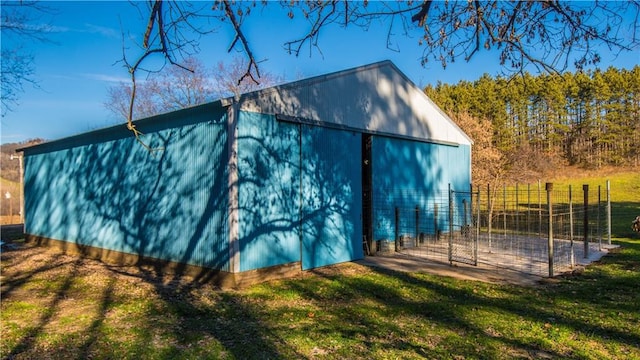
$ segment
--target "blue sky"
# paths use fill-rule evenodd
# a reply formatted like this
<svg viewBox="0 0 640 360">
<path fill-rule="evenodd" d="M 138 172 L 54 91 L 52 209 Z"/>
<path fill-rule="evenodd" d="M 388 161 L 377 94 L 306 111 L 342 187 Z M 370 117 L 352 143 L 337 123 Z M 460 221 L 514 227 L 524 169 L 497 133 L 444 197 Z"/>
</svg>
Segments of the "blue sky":
<svg viewBox="0 0 640 360">
<path fill-rule="evenodd" d="M 141 39 L 146 23 L 145 14 L 140 14 L 129 2 L 45 2 L 53 13 L 40 16 L 38 20 L 50 25 L 49 42 L 31 42 L 25 46 L 35 55 L 35 76 L 40 88 L 27 85 L 17 108 L 1 119 L 1 143 L 16 142 L 32 138 L 43 138 L 51 140 L 119 123 L 115 116 L 103 107 L 109 86 L 128 79 L 126 69 L 118 62 L 122 57 L 124 32 L 126 45 L 132 47 L 131 41 Z M 299 57 L 287 54 L 283 47 L 285 41 L 294 39 L 304 34 L 304 22 L 288 20 L 285 13 L 267 10 L 250 16 L 243 26 L 256 58 L 264 61 L 260 63 L 261 69 L 291 80 L 337 71 L 387 59 L 392 61 L 415 83 L 420 86 L 440 82 L 453 83 L 463 79 L 475 80 L 485 73 L 496 75 L 501 71 L 496 54 L 480 52 L 468 63 L 461 60 L 443 69 L 440 64 L 433 62 L 421 67 L 419 59 L 424 49 L 417 45 L 418 39 L 404 36 L 396 28 L 395 45 L 396 51 L 386 48 L 388 25 L 379 24 L 365 31 L 353 26 L 344 29 L 336 26 L 324 29 L 319 38 L 321 52 L 305 48 Z M 213 20 L 212 24 L 217 31 L 201 40 L 201 51 L 197 57 L 207 64 L 213 65 L 221 61 L 230 61 L 237 53 L 226 53 L 233 37 L 229 24 Z M 611 65 L 630 68 L 639 62 L 638 54 L 625 54 L 615 59 L 603 52 L 603 67 Z M 2 46 L 12 46 L 10 39 L 2 38 Z"/>
</svg>

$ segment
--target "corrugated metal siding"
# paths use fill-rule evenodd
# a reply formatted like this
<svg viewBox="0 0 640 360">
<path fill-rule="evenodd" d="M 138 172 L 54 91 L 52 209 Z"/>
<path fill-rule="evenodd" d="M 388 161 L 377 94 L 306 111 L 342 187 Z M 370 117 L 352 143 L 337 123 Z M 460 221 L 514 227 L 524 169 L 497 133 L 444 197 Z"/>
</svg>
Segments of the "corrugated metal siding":
<svg viewBox="0 0 640 360">
<path fill-rule="evenodd" d="M 299 126 L 275 121 L 275 116 L 252 113 L 240 112 L 238 123 L 238 200 L 240 271 L 244 271 L 294 262 L 300 260 L 299 220 L 300 206 L 300 159 Z"/>
<path fill-rule="evenodd" d="M 359 133 L 302 125 L 302 217 L 303 221 L 302 268 L 307 269 L 363 258 L 362 201 L 361 137 Z"/>
<path fill-rule="evenodd" d="M 360 135 L 356 133 L 276 121 L 274 116 L 254 113 L 240 112 L 238 128 L 239 226 L 240 244 L 240 271 L 244 271 L 283 264 L 301 260 L 304 269 L 363 258 L 362 243 L 361 196 Z"/>
<path fill-rule="evenodd" d="M 470 180 L 470 145 L 451 146 L 425 143 L 385 137 L 374 137 L 372 142 L 373 226 L 373 238 L 377 240 L 386 239 L 390 240 L 394 238 L 395 222 L 394 207 L 402 209 L 414 209 L 417 205 L 422 208 L 427 207 L 439 198 L 446 197 L 449 183 L 454 190 L 468 191 Z M 446 228 L 446 217 L 440 216 L 441 228 Z M 433 214 L 422 214 L 428 219 Z"/>
<path fill-rule="evenodd" d="M 367 132 L 406 137 L 424 141 L 443 142 L 471 145 L 471 141 L 426 95 L 389 61 L 379 63 L 275 87 L 243 95 L 240 99 L 241 110 L 298 117 Z"/>
<path fill-rule="evenodd" d="M 118 128 L 86 134 L 25 151 L 25 200 L 26 232 L 35 235 L 113 250 L 223 270 L 228 270 L 226 135 L 225 117 L 222 109 L 212 113 L 210 106 L 194 110 L 174 113 L 170 118 L 165 116 L 142 129 L 146 134 L 143 138 L 151 147 L 163 147 L 162 151 L 151 153 L 138 143 L 131 134 Z"/>
</svg>

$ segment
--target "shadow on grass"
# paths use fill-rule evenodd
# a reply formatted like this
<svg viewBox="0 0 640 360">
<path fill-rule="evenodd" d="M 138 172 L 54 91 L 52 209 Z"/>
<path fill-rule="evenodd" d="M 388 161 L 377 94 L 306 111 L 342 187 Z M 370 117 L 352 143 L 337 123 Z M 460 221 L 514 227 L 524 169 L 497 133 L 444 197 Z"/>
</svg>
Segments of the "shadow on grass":
<svg viewBox="0 0 640 360">
<path fill-rule="evenodd" d="M 101 330 L 106 319 L 108 312 L 114 301 L 114 291 L 116 284 L 116 276 L 110 276 L 101 296 L 101 302 L 94 319 L 86 331 L 88 337 L 80 347 L 78 358 L 81 359 L 87 359 L 91 358 L 92 349 L 99 340 L 101 336 Z"/>
<path fill-rule="evenodd" d="M 486 328 L 483 328 L 469 318 L 478 309 L 490 309 L 536 320 L 540 313 L 531 313 L 529 299 L 524 299 L 520 302 L 505 303 L 503 299 L 490 299 L 474 293 L 473 286 L 457 287 L 458 282 L 432 281 L 427 277 L 377 268 L 373 268 L 375 276 L 338 278 L 328 279 L 341 283 L 338 297 L 351 298 L 346 304 L 333 306 L 329 309 L 324 306 L 337 294 L 323 298 L 318 296 L 318 288 L 307 282 L 302 283 L 292 282 L 288 284 L 305 298 L 315 303 L 335 316 L 350 320 L 346 323 L 340 324 L 331 331 L 340 332 L 341 336 L 367 339 L 370 346 L 377 346 L 387 351 L 409 352 L 421 356 L 432 358 L 464 356 L 474 355 L 483 358 L 500 358 L 505 344 L 509 349 L 516 348 L 528 354 L 538 354 L 542 351 L 555 358 L 564 356 L 541 345 L 521 340 L 516 336 L 488 334 Z M 410 321 L 421 323 L 434 328 L 433 332 L 419 332 L 412 337 L 409 329 L 416 327 Z M 320 282 L 318 286 L 325 286 L 325 282 Z M 415 296 L 417 291 L 424 294 Z"/>
<path fill-rule="evenodd" d="M 640 243 L 624 239 L 622 249 L 587 269 L 585 273 L 537 287 L 502 286 L 350 265 L 359 271 L 352 273 L 315 271 L 303 278 L 262 284 L 243 291 L 219 291 L 211 286 L 159 275 L 151 270 L 107 266 L 100 263 L 52 254 L 44 262 L 41 248 L 26 248 L 3 254 L 3 310 L 21 293 L 36 289 L 39 294 L 48 288 L 52 292 L 42 303 L 42 311 L 32 317 L 24 332 L 10 340 L 3 334 L 2 357 L 7 359 L 45 356 L 49 358 L 152 358 L 156 359 L 193 358 L 369 358 L 402 357 L 452 358 L 457 357 L 506 358 L 589 358 L 592 348 L 581 349 L 580 341 L 619 344 L 638 348 L 640 334 L 629 327 L 638 321 L 640 299 L 635 287 L 640 281 Z M 89 320 L 73 328 L 75 334 L 64 334 L 66 327 L 57 328 L 60 313 L 77 303 L 68 300 L 84 297 L 97 299 L 89 311 L 78 307 L 76 321 L 87 315 Z M 581 339 L 572 344 L 558 338 L 557 328 L 568 329 Z M 64 339 L 64 344 L 47 348 L 54 335 Z M 22 272 L 14 272 L 11 267 L 33 263 Z M 113 324 L 119 310 L 124 316 L 123 323 Z M 151 292 L 136 294 L 143 287 Z M 3 314 L 3 322 L 14 321 Z M 520 333 L 514 323 L 523 327 Z"/>
<path fill-rule="evenodd" d="M 42 334 L 56 313 L 60 304 L 67 296 L 67 294 L 77 276 L 78 268 L 82 262 L 82 259 L 78 259 L 71 263 L 62 263 L 58 267 L 67 266 L 71 267 L 71 271 L 62 278 L 59 286 L 51 298 L 51 301 L 46 306 L 36 324 L 32 325 L 20 340 L 13 348 L 10 353 L 2 358 L 13 359 L 18 355 L 32 348 L 38 340 L 38 336 Z M 36 274 L 51 271 L 54 267 L 46 267 L 46 269 L 36 269 L 33 273 L 28 274 L 27 278 L 31 278 Z M 11 298 L 3 290 L 3 299 Z M 12 283 L 11 278 L 7 282 Z M 26 282 L 22 281 L 23 285 Z"/>
<path fill-rule="evenodd" d="M 256 317 L 257 310 L 256 305 L 245 301 L 239 293 L 232 291 L 221 291 L 209 285 L 170 275 L 140 269 L 138 277 L 145 282 L 153 285 L 155 292 L 163 302 L 162 306 L 173 318 L 171 326 L 176 329 L 176 342 L 174 350 L 190 348 L 207 339 L 215 339 L 222 347 L 209 354 L 206 350 L 199 353 L 197 357 L 213 358 L 226 357 L 239 359 L 262 358 L 266 359 L 283 358 L 304 358 L 295 349 L 280 339 L 275 339 L 259 318 Z M 171 352 L 162 358 L 173 359 L 191 356 L 178 353 Z M 156 325 L 150 322 L 148 326 L 152 328 Z M 203 294 L 210 302 L 203 301 Z M 123 274 L 112 267 L 112 271 Z"/>
<path fill-rule="evenodd" d="M 638 322 L 640 298 L 635 287 L 640 281 L 640 274 L 636 272 L 624 277 L 617 273 L 607 273 L 596 268 L 583 276 L 536 288 L 524 288 L 513 286 L 496 286 L 499 297 L 486 296 L 486 292 L 475 290 L 486 286 L 478 283 L 434 280 L 426 276 L 373 268 L 379 276 L 343 277 L 328 277 L 325 281 L 287 282 L 286 286 L 336 317 L 349 319 L 349 323 L 330 329 L 348 337 L 364 338 L 375 344 L 384 344 L 387 350 L 392 349 L 433 357 L 475 354 L 481 357 L 494 358 L 526 356 L 559 358 L 584 357 L 589 352 L 575 345 L 563 344 L 557 346 L 558 328 L 569 329 L 575 337 L 583 336 L 597 342 L 615 342 L 625 346 L 637 347 L 640 343 L 640 332 L 630 330 L 624 325 Z M 434 332 L 434 336 L 452 336 L 442 347 L 428 347 L 429 338 L 408 340 L 410 325 L 398 326 L 398 318 L 411 319 L 448 330 Z M 508 329 L 513 327 L 502 323 L 505 319 L 484 319 L 477 321 L 473 318 L 487 312 L 494 314 L 507 314 L 506 318 L 532 328 L 520 333 L 495 330 L 501 327 Z M 637 251 L 627 255 L 629 263 L 622 267 L 638 267 L 640 256 Z M 331 299 L 345 299 L 346 304 L 327 306 Z M 321 294 L 327 286 L 335 288 L 325 298 Z M 403 334 L 389 340 L 385 334 Z M 513 355 L 505 354 L 503 349 L 512 349 Z M 424 295 L 414 295 L 423 291 Z M 616 257 L 611 261 L 617 264 Z"/>
<path fill-rule="evenodd" d="M 26 246 L 2 253 L 3 281 L 2 285 L 3 333 L 0 358 L 5 359 L 34 358 L 73 359 L 100 358 L 142 358 L 165 359 L 190 358 L 304 358 L 294 347 L 272 335 L 257 316 L 256 305 L 236 292 L 222 292 L 211 286 L 172 276 L 159 276 L 152 270 L 134 267 L 109 266 L 96 261 L 59 254 L 42 248 Z M 13 308 L 12 303 L 29 304 L 27 313 Z M 150 298 L 137 294 L 138 288 L 151 289 Z"/>
<path fill-rule="evenodd" d="M 39 274 L 45 273 L 57 268 L 65 266 L 72 263 L 74 260 L 69 258 L 63 262 L 57 261 L 65 257 L 60 253 L 52 255 L 51 259 L 41 266 L 28 272 L 19 273 L 7 278 L 3 278 L 1 289 L 3 298 L 8 298 L 14 290 L 23 286 Z M 44 255 L 48 250 L 45 248 L 38 248 L 34 247 L 26 256 L 20 257 L 11 256 L 14 251 L 20 251 L 23 245 L 15 245 L 2 249 L 0 260 L 6 265 L 7 262 L 16 261 L 10 265 L 16 266 L 21 262 L 38 261 L 40 260 L 33 260 L 33 258 Z"/>
</svg>

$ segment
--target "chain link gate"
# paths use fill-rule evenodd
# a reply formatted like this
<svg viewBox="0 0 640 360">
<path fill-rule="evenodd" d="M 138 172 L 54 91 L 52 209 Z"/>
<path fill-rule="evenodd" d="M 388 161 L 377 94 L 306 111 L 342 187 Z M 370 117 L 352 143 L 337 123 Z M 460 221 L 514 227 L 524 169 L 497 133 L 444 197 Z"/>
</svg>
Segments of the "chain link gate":
<svg viewBox="0 0 640 360">
<path fill-rule="evenodd" d="M 449 212 L 448 257 L 449 263 L 458 262 L 477 266 L 478 261 L 479 215 L 479 192 L 465 191 L 455 191 L 449 188 Z"/>
</svg>

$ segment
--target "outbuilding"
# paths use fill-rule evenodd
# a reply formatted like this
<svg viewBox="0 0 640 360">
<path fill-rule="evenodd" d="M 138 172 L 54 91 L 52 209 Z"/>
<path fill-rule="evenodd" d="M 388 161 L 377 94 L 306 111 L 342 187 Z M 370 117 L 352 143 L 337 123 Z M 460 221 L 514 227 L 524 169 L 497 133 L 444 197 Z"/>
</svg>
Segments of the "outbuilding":
<svg viewBox="0 0 640 360">
<path fill-rule="evenodd" d="M 143 133 L 142 140 L 153 149 L 144 148 L 124 125 L 120 125 L 24 148 L 25 232 L 28 240 L 121 263 L 149 263 L 175 271 L 219 280 L 223 285 L 232 286 L 274 274 L 278 275 L 361 259 L 386 241 L 394 241 L 393 207 L 414 206 L 447 187 L 468 190 L 470 182 L 471 140 L 428 97 L 389 61 L 382 62 L 298 81 L 136 121 L 136 128 Z"/>
</svg>

